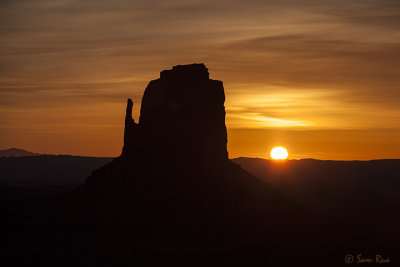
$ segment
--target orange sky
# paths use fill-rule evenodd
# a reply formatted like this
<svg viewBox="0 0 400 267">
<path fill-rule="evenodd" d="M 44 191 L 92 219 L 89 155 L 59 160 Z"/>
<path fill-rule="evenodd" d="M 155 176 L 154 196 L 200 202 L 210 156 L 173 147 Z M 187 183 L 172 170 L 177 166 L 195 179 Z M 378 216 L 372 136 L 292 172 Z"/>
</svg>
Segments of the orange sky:
<svg viewBox="0 0 400 267">
<path fill-rule="evenodd" d="M 314 1 L 310 0 L 288 1 L 229 0 L 213 1 L 204 0 L 128 1 L 21 0 L 0 2 L 0 149 L 12 147 L 24 148 L 35 152 L 103 156 L 116 156 L 121 152 L 125 103 L 127 97 L 134 98 L 134 117 L 138 120 L 141 97 L 148 82 L 158 77 L 161 70 L 170 68 L 174 65 L 204 62 L 209 69 L 211 78 L 224 81 L 230 157 L 247 156 L 268 157 L 271 146 L 280 145 L 287 147 L 292 158 L 351 159 L 400 158 L 400 12 L 400 2 L 395 0 Z"/>
</svg>

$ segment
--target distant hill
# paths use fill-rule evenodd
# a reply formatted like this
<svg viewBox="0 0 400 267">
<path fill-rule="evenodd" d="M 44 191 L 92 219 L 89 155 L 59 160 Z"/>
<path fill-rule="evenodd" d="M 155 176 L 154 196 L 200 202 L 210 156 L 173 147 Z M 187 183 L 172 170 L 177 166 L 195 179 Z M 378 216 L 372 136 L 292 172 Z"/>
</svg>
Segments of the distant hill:
<svg viewBox="0 0 400 267">
<path fill-rule="evenodd" d="M 103 158 L 79 156 L 57 155 L 39 155 L 37 156 L 13 157 L 6 157 L 0 158 L 0 187 L 20 186 L 29 187 L 71 185 L 78 185 L 83 184 L 86 178 L 90 175 L 92 171 L 110 162 L 114 158 L 103 157 Z"/>
<path fill-rule="evenodd" d="M 43 197 L 50 196 L 59 193 L 71 191 L 75 187 L 83 184 L 86 178 L 90 175 L 92 171 L 112 161 L 113 158 L 101 158 L 77 156 L 59 155 L 37 155 L 39 156 L 0 157 L 0 201 L 10 201 Z"/>
<path fill-rule="evenodd" d="M 9 148 L 11 149 L 0 150 L 0 158 L 3 157 L 15 157 L 32 156 L 37 156 L 41 154 L 37 153 L 34 153 L 23 149 L 15 148 Z"/>
<path fill-rule="evenodd" d="M 258 158 L 242 158 L 231 159 L 244 169 L 258 178 L 266 182 L 276 189 L 284 193 L 293 199 L 311 208 L 321 210 L 330 214 L 352 216 L 375 212 L 382 213 L 386 211 L 391 212 L 391 205 L 400 206 L 400 168 L 400 159 L 375 160 L 367 161 L 337 161 L 306 159 L 296 160 L 277 161 Z"/>
</svg>

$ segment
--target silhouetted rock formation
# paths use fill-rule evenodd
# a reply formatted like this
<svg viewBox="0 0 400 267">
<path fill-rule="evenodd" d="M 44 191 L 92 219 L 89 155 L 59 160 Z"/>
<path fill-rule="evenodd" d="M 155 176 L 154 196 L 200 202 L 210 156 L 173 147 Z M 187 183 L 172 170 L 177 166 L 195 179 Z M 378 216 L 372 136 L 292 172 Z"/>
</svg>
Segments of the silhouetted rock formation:
<svg viewBox="0 0 400 267">
<path fill-rule="evenodd" d="M 134 155 L 135 151 L 135 142 L 137 142 L 137 137 L 138 125 L 137 125 L 132 117 L 132 111 L 133 103 L 131 99 L 128 99 L 127 104 L 125 121 L 124 136 L 124 145 L 122 154 L 125 156 L 129 157 L 129 155 Z"/>
<path fill-rule="evenodd" d="M 179 162 L 183 161 L 187 163 L 188 159 L 199 161 L 220 161 L 228 159 L 227 147 L 227 136 L 225 124 L 225 112 L 224 105 L 225 97 L 222 82 L 210 79 L 207 68 L 202 64 L 174 66 L 173 69 L 161 71 L 159 79 L 151 81 L 144 92 L 141 109 L 139 124 L 135 124 L 131 116 L 132 108 L 132 101 L 128 100 L 125 128 L 124 146 L 121 158 L 134 158 L 138 160 L 146 158 L 165 160 Z"/>
<path fill-rule="evenodd" d="M 91 214 L 89 219 L 98 225 L 126 225 L 140 230 L 140 235 L 158 237 L 168 235 L 177 239 L 193 235 L 211 240 L 224 233 L 229 236 L 251 222 L 252 227 L 245 227 L 248 231 L 260 234 L 257 229 L 282 223 L 282 218 L 289 214 L 300 213 L 307 214 L 307 212 L 290 201 L 284 196 L 248 173 L 228 159 L 224 104 L 225 98 L 222 82 L 210 79 L 206 67 L 202 64 L 176 66 L 172 70 L 162 71 L 159 79 L 150 82 L 144 93 L 138 125 L 132 118 L 132 101 L 128 100 L 126 112 L 124 140 L 124 146 L 121 156 L 93 173 L 88 179 L 78 195 L 86 199 L 87 211 L 80 218 Z"/>
</svg>

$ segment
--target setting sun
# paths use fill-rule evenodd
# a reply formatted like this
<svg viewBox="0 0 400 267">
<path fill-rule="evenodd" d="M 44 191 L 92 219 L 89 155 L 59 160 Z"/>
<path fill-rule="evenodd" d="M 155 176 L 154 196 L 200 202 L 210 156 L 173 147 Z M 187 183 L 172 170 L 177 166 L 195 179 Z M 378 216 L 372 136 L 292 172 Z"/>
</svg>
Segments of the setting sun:
<svg viewBox="0 0 400 267">
<path fill-rule="evenodd" d="M 270 153 L 271 158 L 276 160 L 281 159 L 287 159 L 288 155 L 288 151 L 284 147 L 278 146 L 273 148 Z"/>
</svg>

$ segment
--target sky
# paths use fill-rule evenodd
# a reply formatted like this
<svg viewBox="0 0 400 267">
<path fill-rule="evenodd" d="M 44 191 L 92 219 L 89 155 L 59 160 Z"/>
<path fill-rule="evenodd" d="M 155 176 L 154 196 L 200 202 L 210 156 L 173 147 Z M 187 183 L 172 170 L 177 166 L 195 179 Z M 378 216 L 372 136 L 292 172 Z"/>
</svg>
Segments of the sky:
<svg viewBox="0 0 400 267">
<path fill-rule="evenodd" d="M 353 160 L 357 159 L 400 158 L 400 0 L 298 0 L 294 1 L 246 0 L 112 0 L 81 1 L 65 0 L 0 0 L 0 149 L 16 147 L 42 153 L 100 156 L 118 156 L 122 148 L 125 105 L 127 97 L 134 100 L 134 118 L 138 121 L 141 97 L 149 81 L 159 77 L 159 72 L 178 64 L 205 63 L 212 79 L 223 80 L 226 96 L 226 121 L 228 132 L 228 151 L 231 158 L 242 156 L 267 158 L 273 146 L 280 145 L 289 149 L 289 158 L 307 158 Z"/>
</svg>

